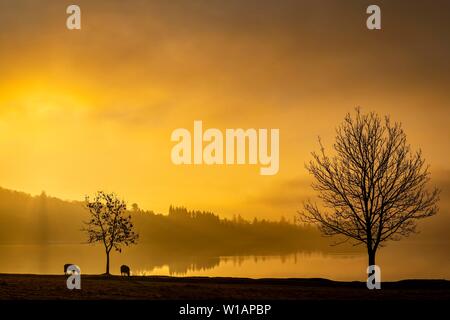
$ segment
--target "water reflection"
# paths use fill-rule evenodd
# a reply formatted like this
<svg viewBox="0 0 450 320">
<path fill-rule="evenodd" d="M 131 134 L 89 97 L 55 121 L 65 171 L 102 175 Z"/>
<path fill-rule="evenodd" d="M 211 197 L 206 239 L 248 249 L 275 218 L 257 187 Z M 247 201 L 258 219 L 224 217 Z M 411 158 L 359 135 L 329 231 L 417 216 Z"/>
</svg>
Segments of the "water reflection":
<svg viewBox="0 0 450 320">
<path fill-rule="evenodd" d="M 165 250 L 161 248 L 143 245 L 128 248 L 121 254 L 113 253 L 111 269 L 113 274 L 119 274 L 119 268 L 122 263 L 130 266 L 134 275 L 208 276 L 245 277 L 261 278 L 268 277 L 302 277 L 313 278 L 317 277 L 341 280 L 365 280 L 366 255 L 362 253 L 346 252 L 301 251 L 288 254 L 276 255 L 266 255 L 213 256 L 209 254 L 188 254 L 174 250 Z M 74 263 L 80 265 L 82 273 L 89 274 L 100 274 L 104 272 L 104 265 L 105 261 L 103 249 L 99 246 L 77 245 L 49 245 L 45 246 L 25 245 L 0 246 L 1 253 L 0 260 L 0 273 L 16 273 L 61 274 L 65 263 Z M 404 245 L 383 249 L 378 261 L 382 268 L 382 276 L 384 280 L 396 280 L 406 278 L 450 278 L 450 262 L 447 247 L 415 245 L 409 249 Z"/>
</svg>

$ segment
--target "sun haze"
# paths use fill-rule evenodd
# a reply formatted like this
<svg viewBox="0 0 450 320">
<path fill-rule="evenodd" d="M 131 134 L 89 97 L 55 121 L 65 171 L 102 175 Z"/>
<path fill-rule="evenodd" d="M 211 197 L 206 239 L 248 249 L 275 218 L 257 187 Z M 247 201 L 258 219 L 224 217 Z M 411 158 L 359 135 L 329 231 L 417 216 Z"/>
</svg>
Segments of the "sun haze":
<svg viewBox="0 0 450 320">
<path fill-rule="evenodd" d="M 277 1 L 198 1 L 193 4 L 186 1 L 78 1 L 82 14 L 82 29 L 69 31 L 65 26 L 67 1 L 24 1 L 0 2 L 0 186 L 37 195 L 44 189 L 48 194 L 65 199 L 82 200 L 85 195 L 102 189 L 119 193 L 130 203 L 136 202 L 144 208 L 166 213 L 170 204 L 213 211 L 229 217 L 236 213 L 249 218 L 255 216 L 273 219 L 293 216 L 303 200 L 312 194 L 304 165 L 310 158 L 310 152 L 317 149 L 317 135 L 329 146 L 333 142 L 334 128 L 358 105 L 364 110 L 391 115 L 392 120 L 401 121 L 413 147 L 421 147 L 437 179 L 447 179 L 449 170 L 448 127 L 449 89 L 449 36 L 448 3 L 439 2 L 417 4 L 413 1 L 399 1 L 383 4 L 383 30 L 368 31 L 365 22 L 367 16 L 363 4 L 338 1 L 284 1 L 282 5 Z M 268 176 L 260 175 L 258 166 L 247 165 L 231 166 L 175 166 L 171 160 L 171 132 L 177 128 L 192 128 L 194 120 L 202 120 L 205 128 L 276 128 L 280 130 L 280 160 L 277 174 Z"/>
</svg>

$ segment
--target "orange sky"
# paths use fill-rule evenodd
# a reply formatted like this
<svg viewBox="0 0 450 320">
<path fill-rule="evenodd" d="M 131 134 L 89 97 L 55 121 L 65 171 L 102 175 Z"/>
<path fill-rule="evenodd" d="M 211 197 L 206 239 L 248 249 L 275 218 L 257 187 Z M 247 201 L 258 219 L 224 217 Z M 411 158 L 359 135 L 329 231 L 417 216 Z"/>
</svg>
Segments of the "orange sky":
<svg viewBox="0 0 450 320">
<path fill-rule="evenodd" d="M 18 1 L 0 1 L 0 186 L 36 194 L 43 190 L 57 197 L 80 200 L 99 189 L 117 192 L 130 203 L 137 202 L 143 208 L 165 213 L 170 204 L 214 211 L 224 216 L 240 214 L 246 217 L 291 218 L 311 191 L 304 166 L 320 135 L 327 145 L 332 142 L 334 128 L 355 106 L 385 114 L 402 123 L 413 147 L 421 147 L 437 179 L 447 179 L 450 168 L 448 161 L 450 82 L 448 4 L 443 1 L 427 2 L 401 1 L 382 5 L 382 31 L 368 31 L 365 26 L 365 1 L 255 1 L 77 1 L 82 11 L 82 31 L 68 31 L 65 27 L 65 9 L 70 1 Z M 171 132 L 177 128 L 184 127 L 192 130 L 193 120 L 203 120 L 204 128 L 280 128 L 280 172 L 274 176 L 259 176 L 259 166 L 174 166 L 170 160 Z"/>
</svg>

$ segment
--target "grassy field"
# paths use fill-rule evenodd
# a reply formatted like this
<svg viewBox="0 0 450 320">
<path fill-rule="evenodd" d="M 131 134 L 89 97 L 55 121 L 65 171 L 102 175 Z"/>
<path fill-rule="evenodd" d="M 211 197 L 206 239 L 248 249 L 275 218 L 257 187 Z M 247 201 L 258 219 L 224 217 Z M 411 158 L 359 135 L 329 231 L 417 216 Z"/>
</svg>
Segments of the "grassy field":
<svg viewBox="0 0 450 320">
<path fill-rule="evenodd" d="M 367 290 L 365 282 L 339 282 L 323 279 L 262 279 L 228 278 L 178 277 L 134 276 L 130 277 L 110 276 L 82 275 L 81 282 L 81 290 L 67 290 L 66 285 L 66 277 L 62 275 L 32 275 L 0 274 L 0 299 L 5 300 L 28 299 L 41 299 L 45 300 L 62 299 L 95 300 L 117 299 L 172 300 L 246 299 L 251 300 L 389 300 L 450 300 L 450 281 L 442 280 L 407 280 L 396 282 L 383 282 L 381 290 Z"/>
</svg>

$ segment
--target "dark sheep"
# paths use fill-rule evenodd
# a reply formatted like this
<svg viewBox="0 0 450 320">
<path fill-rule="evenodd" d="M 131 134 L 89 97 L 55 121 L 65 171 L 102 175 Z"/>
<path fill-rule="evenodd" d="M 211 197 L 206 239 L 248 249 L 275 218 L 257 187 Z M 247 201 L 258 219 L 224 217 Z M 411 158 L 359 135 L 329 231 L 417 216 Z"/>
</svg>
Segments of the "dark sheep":
<svg viewBox="0 0 450 320">
<path fill-rule="evenodd" d="M 130 275 L 130 268 L 126 265 L 122 265 L 120 269 L 121 273 L 121 275 L 131 276 Z"/>
<path fill-rule="evenodd" d="M 70 266 L 74 264 L 71 263 L 67 263 L 69 264 L 64 264 L 64 274 L 67 274 L 67 271 Z"/>
</svg>

